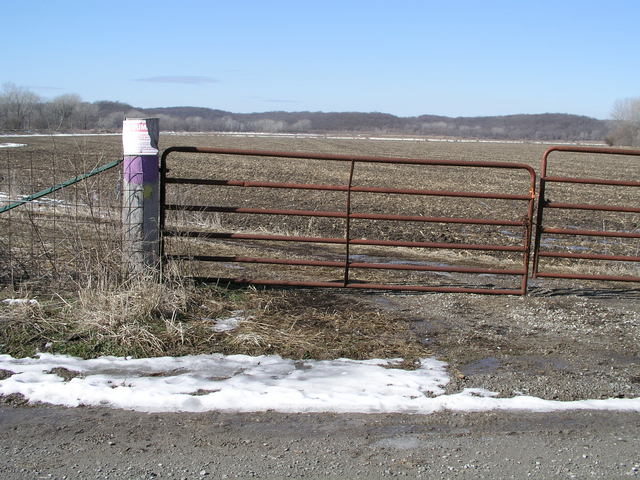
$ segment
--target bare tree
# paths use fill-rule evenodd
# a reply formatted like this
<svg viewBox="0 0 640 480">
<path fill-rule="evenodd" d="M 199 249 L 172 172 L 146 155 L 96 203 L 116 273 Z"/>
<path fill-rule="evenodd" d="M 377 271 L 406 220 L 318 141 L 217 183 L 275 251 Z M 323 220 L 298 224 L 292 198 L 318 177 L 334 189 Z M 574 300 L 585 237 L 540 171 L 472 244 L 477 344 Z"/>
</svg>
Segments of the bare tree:
<svg viewBox="0 0 640 480">
<path fill-rule="evenodd" d="M 31 128 L 32 116 L 35 109 L 40 101 L 40 97 L 34 93 L 26 89 L 19 87 L 12 83 L 4 83 L 0 95 L 0 126 L 12 130 L 21 130 Z"/>
<path fill-rule="evenodd" d="M 99 118 L 98 113 L 98 106 L 93 103 L 81 102 L 75 109 L 72 116 L 72 124 L 77 128 L 84 130 L 89 130 L 95 128 Z"/>
<path fill-rule="evenodd" d="M 57 97 L 52 100 L 49 105 L 53 116 L 53 121 L 51 124 L 55 130 L 61 130 L 66 122 L 67 124 L 67 128 L 73 128 L 70 121 L 75 111 L 82 102 L 80 96 L 73 94 L 65 94 Z"/>
<path fill-rule="evenodd" d="M 116 130 L 122 126 L 122 122 L 125 117 L 125 113 L 116 111 L 105 115 L 101 116 L 98 121 L 97 125 L 99 129 L 108 131 L 112 130 Z"/>
<path fill-rule="evenodd" d="M 241 131 L 244 129 L 244 125 L 239 121 L 228 115 L 214 121 L 213 128 L 223 131 Z"/>
<path fill-rule="evenodd" d="M 283 131 L 286 129 L 286 122 L 280 121 L 266 118 L 264 119 L 260 119 L 250 122 L 250 127 L 255 130 L 259 132 L 266 132 L 275 133 Z"/>
<path fill-rule="evenodd" d="M 613 126 L 605 140 L 610 145 L 617 145 L 640 146 L 640 97 L 629 98 L 618 100 L 614 105 L 611 116 L 613 121 Z"/>
</svg>

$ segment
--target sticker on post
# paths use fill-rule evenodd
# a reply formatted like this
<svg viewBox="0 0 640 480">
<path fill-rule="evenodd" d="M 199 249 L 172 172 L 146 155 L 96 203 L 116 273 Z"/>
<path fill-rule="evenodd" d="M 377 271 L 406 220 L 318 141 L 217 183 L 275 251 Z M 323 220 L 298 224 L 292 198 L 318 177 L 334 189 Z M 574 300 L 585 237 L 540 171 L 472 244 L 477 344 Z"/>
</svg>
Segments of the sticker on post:
<svg viewBox="0 0 640 480">
<path fill-rule="evenodd" d="M 152 118 L 148 119 L 125 119 L 123 123 L 123 130 L 122 134 L 123 146 L 123 151 L 124 155 L 132 156 L 147 155 L 158 155 L 158 149 L 159 127 L 157 118 Z"/>
</svg>

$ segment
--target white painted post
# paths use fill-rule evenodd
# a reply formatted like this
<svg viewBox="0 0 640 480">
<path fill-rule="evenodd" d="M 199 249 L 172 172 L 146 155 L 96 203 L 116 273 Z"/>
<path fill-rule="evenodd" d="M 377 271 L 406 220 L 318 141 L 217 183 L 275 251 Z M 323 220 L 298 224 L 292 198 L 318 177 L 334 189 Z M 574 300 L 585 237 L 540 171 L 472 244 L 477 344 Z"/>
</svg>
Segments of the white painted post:
<svg viewBox="0 0 640 480">
<path fill-rule="evenodd" d="M 124 262 L 130 273 L 141 273 L 159 268 L 159 159 L 158 155 L 159 123 L 157 118 L 146 119 L 124 119 L 122 132 L 124 161 L 123 196 L 123 226 Z"/>
</svg>

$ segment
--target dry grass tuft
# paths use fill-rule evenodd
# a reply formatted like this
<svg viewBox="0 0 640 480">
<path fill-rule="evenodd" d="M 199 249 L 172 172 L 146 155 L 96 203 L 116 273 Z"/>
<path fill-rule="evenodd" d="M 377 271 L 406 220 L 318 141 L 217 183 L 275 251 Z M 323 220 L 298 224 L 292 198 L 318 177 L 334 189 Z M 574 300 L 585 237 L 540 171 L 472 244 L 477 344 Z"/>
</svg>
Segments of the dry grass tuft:
<svg viewBox="0 0 640 480">
<path fill-rule="evenodd" d="M 0 353 L 7 353 L 17 357 L 29 356 L 38 351 L 46 351 L 51 345 L 69 332 L 71 327 L 70 322 L 58 314 L 61 306 L 59 302 L 53 301 L 44 304 L 40 302 L 28 302 L 12 304 L 0 303 Z M 31 298 L 31 296 L 21 292 L 17 295 L 13 292 L 12 298 Z"/>
<path fill-rule="evenodd" d="M 382 313 L 363 303 L 355 297 L 339 293 L 302 290 L 290 291 L 255 291 L 249 294 L 244 311 L 244 319 L 236 329 L 219 334 L 221 345 L 226 352 L 242 353 L 251 355 L 266 354 L 275 354 L 294 359 L 325 359 L 346 358 L 359 359 L 382 358 L 405 358 L 405 366 L 414 364 L 418 359 L 430 354 L 414 335 L 406 322 Z"/>
<path fill-rule="evenodd" d="M 183 347 L 187 348 L 190 328 L 188 323 L 195 318 L 202 305 L 197 301 L 201 293 L 194 286 L 173 275 L 168 275 L 165 282 L 157 282 L 157 275 L 151 273 L 138 275 L 120 282 L 92 282 L 78 291 L 77 300 L 68 304 L 67 315 L 73 319 L 79 335 L 91 337 L 100 344 L 114 345 L 120 350 L 128 355 L 141 356 L 154 356 L 180 353 Z"/>
<path fill-rule="evenodd" d="M 185 288 L 164 283 L 159 283 L 143 276 L 128 280 L 119 285 L 90 285 L 79 290 L 77 303 L 71 307 L 72 313 L 78 323 L 109 336 L 124 334 L 128 335 L 134 331 L 144 334 L 145 329 L 142 325 L 148 323 L 150 319 L 159 319 L 166 323 L 172 321 L 180 312 L 185 312 L 188 306 L 188 294 Z"/>
<path fill-rule="evenodd" d="M 28 356 L 39 352 L 63 353 L 88 358 L 107 355 L 139 357 L 214 353 L 258 355 L 275 354 L 294 359 L 375 358 L 404 358 L 404 367 L 410 367 L 430 353 L 402 319 L 382 313 L 366 303 L 356 295 L 333 291 L 303 290 L 229 290 L 217 287 L 193 285 L 175 276 L 162 284 L 144 276 L 118 283 L 92 282 L 78 291 L 75 299 L 62 301 L 60 297 L 42 300 L 38 304 L 0 305 L 0 353 L 8 353 L 14 356 Z M 219 332 L 213 328 L 217 320 L 234 316 L 242 317 L 234 330 Z"/>
</svg>

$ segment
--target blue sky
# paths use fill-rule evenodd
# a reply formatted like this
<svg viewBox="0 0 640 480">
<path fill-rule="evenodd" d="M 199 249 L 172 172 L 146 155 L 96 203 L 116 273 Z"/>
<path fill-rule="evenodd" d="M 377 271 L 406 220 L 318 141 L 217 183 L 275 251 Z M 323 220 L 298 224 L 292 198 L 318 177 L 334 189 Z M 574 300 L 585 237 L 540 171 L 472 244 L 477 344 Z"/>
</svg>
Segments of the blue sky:
<svg viewBox="0 0 640 480">
<path fill-rule="evenodd" d="M 378 111 L 403 116 L 426 114 L 469 116 L 556 112 L 607 118 L 616 99 L 640 96 L 640 0 L 431 1 L 393 0 L 292 1 L 110 0 L 0 0 L 3 22 L 0 31 L 0 84 L 11 82 L 49 99 L 65 93 L 77 93 L 86 101 L 117 100 L 141 107 L 190 105 L 240 112 L 287 111 Z"/>
</svg>

